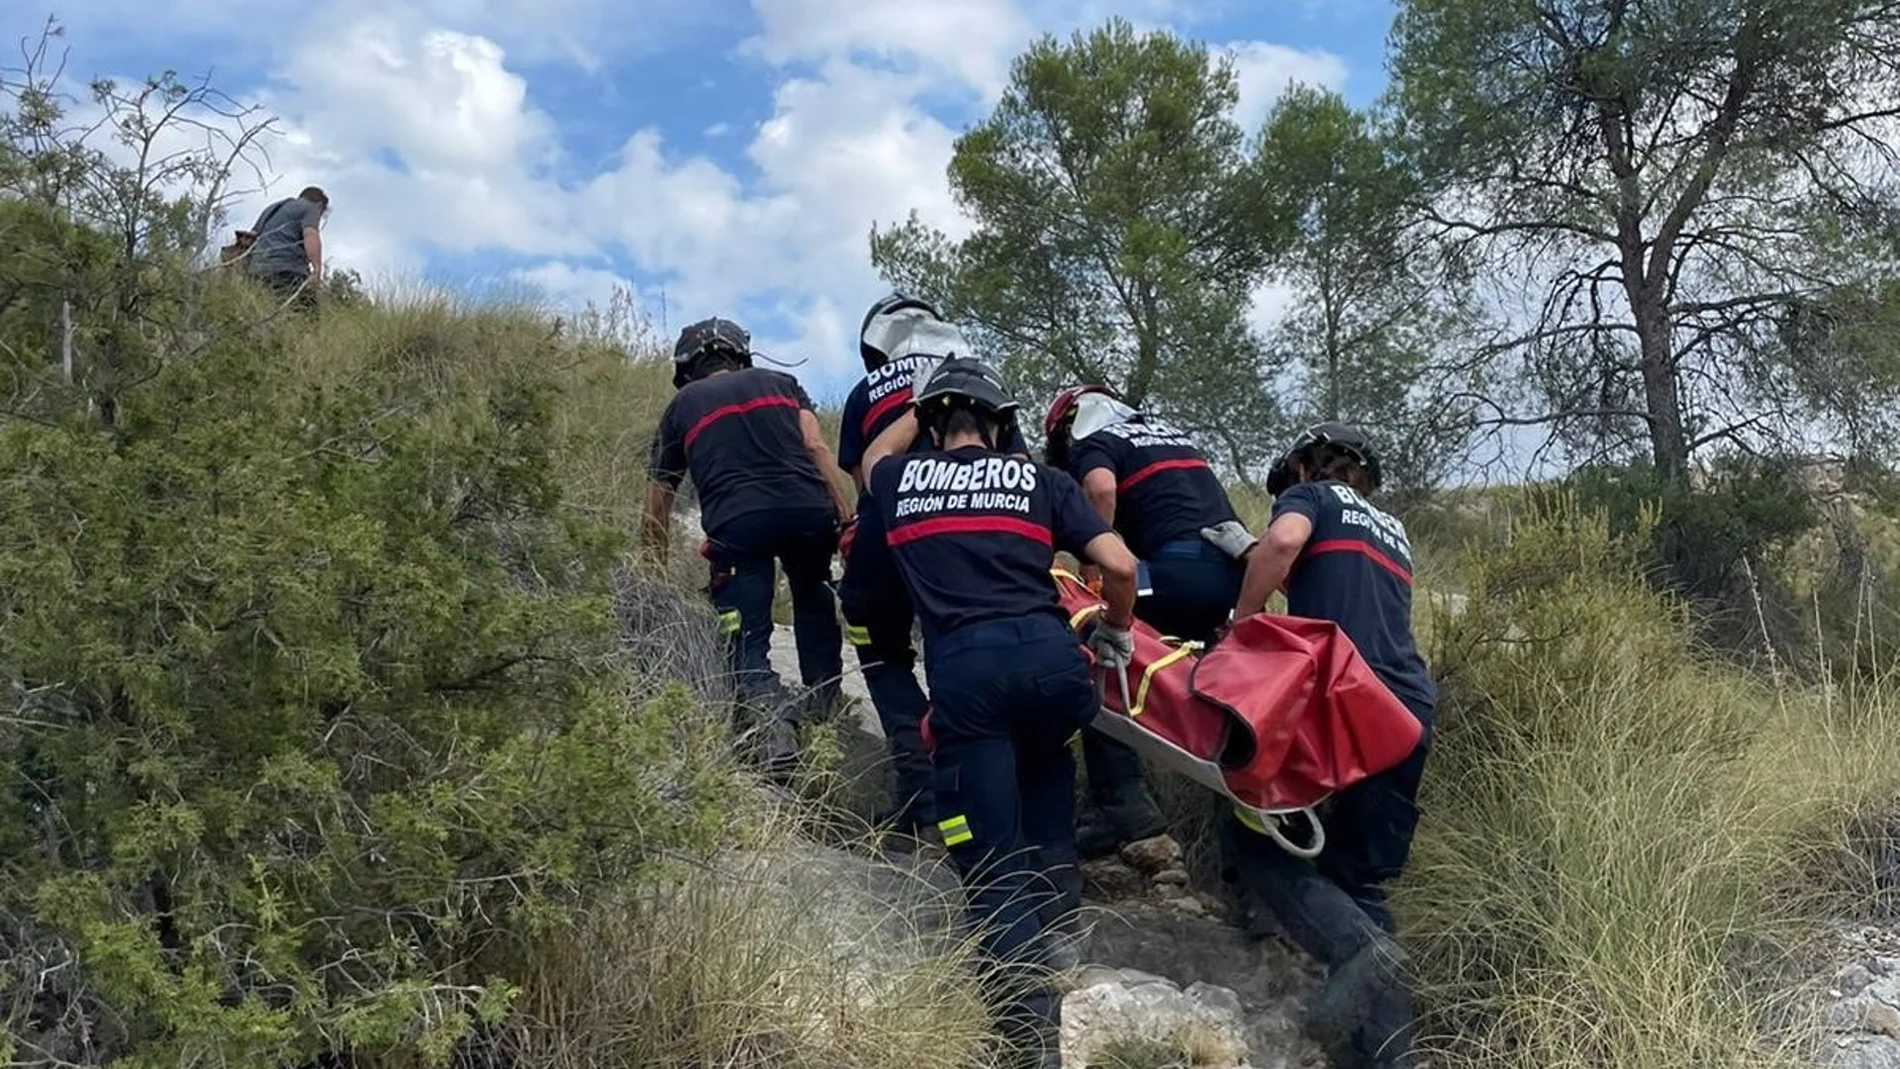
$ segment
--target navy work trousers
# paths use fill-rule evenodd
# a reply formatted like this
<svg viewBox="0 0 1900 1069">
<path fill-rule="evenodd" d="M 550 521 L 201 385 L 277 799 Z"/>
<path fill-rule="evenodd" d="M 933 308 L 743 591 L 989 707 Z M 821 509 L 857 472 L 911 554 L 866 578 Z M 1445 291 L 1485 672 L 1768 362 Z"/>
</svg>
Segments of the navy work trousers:
<svg viewBox="0 0 1900 1069">
<path fill-rule="evenodd" d="M 797 511 L 762 510 L 739 515 L 709 537 L 706 552 L 713 568 L 709 592 L 728 642 L 729 663 L 741 699 L 750 702 L 783 698 L 782 685 L 769 661 L 776 583 L 775 562 L 783 566 L 792 600 L 794 634 L 802 683 L 824 694 L 837 691 L 842 670 L 842 636 L 829 579 L 829 564 L 837 543 L 834 513 L 828 508 Z M 793 720 L 797 714 L 787 708 L 782 715 Z"/>
<path fill-rule="evenodd" d="M 1247 827 L 1229 810 L 1217 828 L 1225 879 L 1236 884 L 1250 911 L 1261 911 L 1272 917 L 1293 942 L 1333 970 L 1340 969 L 1379 935 L 1396 935 L 1396 923 L 1386 903 L 1386 884 L 1401 873 L 1408 858 L 1417 821 L 1416 798 L 1430 747 L 1432 709 L 1407 703 L 1426 726 L 1426 735 L 1406 762 L 1341 791 L 1320 808 L 1327 838 L 1319 857 L 1310 861 L 1295 857 Z M 1377 1063 L 1373 1051 L 1409 1048 L 1413 1013 L 1409 996 L 1401 989 L 1385 993 L 1370 1006 L 1353 1042 L 1368 1065 Z"/>
<path fill-rule="evenodd" d="M 889 750 L 893 771 L 891 815 L 901 830 L 937 822 L 931 760 L 921 735 L 921 724 L 929 703 L 915 676 L 916 655 L 912 640 L 914 608 L 886 541 L 882 517 L 873 503 L 861 498 L 858 526 L 839 587 L 839 600 L 846 627 Z"/>
<path fill-rule="evenodd" d="M 1137 600 L 1135 614 L 1163 635 L 1206 644 L 1227 621 L 1236 602 L 1244 574 L 1244 565 L 1199 537 L 1160 545 L 1146 560 L 1154 593 Z"/>
<path fill-rule="evenodd" d="M 926 668 L 933 703 L 928 721 L 944 842 L 965 884 L 971 917 L 984 950 L 1000 968 L 994 994 L 1007 1036 L 1051 1049 L 1060 1017 L 1060 999 L 1046 982 L 1007 967 L 1045 964 L 1049 948 L 1046 932 L 1063 914 L 1079 905 L 1079 871 L 1075 845 L 1074 768 L 1066 740 L 1089 723 L 1099 708 L 1087 664 L 1066 622 L 1054 614 L 971 625 L 926 641 Z"/>
</svg>

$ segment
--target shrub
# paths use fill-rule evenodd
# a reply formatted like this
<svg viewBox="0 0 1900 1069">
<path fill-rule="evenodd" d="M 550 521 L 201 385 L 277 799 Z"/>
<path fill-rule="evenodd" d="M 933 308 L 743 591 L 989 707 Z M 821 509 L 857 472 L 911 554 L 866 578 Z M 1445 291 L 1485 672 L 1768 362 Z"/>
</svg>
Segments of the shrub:
<svg viewBox="0 0 1900 1069">
<path fill-rule="evenodd" d="M 1654 585 L 1688 599 L 1697 609 L 1696 623 L 1705 638 L 1723 650 L 1792 659 L 1811 651 L 1811 635 L 1783 581 L 1788 552 L 1821 521 L 1813 493 L 1803 483 L 1794 462 L 1741 457 L 1725 459 L 1710 472 L 1704 485 L 1691 489 L 1672 484 L 1647 463 L 1584 469 L 1567 482 L 1583 505 L 1603 511 L 1613 532 L 1632 537 Z"/>
<path fill-rule="evenodd" d="M 19 696 L 0 755 L 7 878 L 0 889 L 10 981 L 1 1011 L 21 1040 L 70 1059 L 127 1054 L 132 1065 L 278 1064 L 334 1047 L 381 1054 L 391 1064 L 444 1056 L 473 1025 L 500 1020 L 521 980 L 526 951 L 592 889 L 632 878 L 670 851 L 704 849 L 718 838 L 733 794 L 717 726 L 680 690 L 649 687 L 619 656 L 610 596 L 618 534 L 568 509 L 556 473 L 563 461 L 550 351 L 493 345 L 494 322 L 392 314 L 343 376 L 315 377 L 282 336 L 222 333 L 189 360 L 168 360 L 103 429 L 84 417 L 0 427 L 0 656 Z"/>
<path fill-rule="evenodd" d="M 1467 566 L 1468 610 L 1436 621 L 1433 661 L 1444 680 L 1439 732 L 1421 799 L 1423 817 L 1410 871 L 1396 897 L 1410 944 L 1418 951 L 1429 1030 L 1458 1064 L 1482 1067 L 1784 1065 L 1797 1053 L 1786 1001 L 1820 918 L 1840 915 L 1869 888 L 1864 871 L 1843 864 L 1851 819 L 1900 788 L 1900 741 L 1879 725 L 1892 706 L 1886 695 L 1864 695 L 1853 707 L 1774 688 L 1707 662 L 1689 640 L 1682 608 L 1643 582 L 1644 533 L 1613 534 L 1606 518 L 1559 494 L 1517 509 L 1504 545 L 1473 555 Z"/>
</svg>

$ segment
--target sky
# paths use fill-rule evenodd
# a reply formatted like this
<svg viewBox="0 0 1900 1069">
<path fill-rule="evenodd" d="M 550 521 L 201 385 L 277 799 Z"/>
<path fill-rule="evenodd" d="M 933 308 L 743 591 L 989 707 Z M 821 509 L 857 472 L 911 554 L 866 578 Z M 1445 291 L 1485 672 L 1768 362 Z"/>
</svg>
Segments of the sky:
<svg viewBox="0 0 1900 1069">
<path fill-rule="evenodd" d="M 748 326 L 760 351 L 791 362 L 816 398 L 838 399 L 860 372 L 854 335 L 863 310 L 886 289 L 868 260 L 868 233 L 911 212 L 954 235 L 967 231 L 944 177 L 956 134 L 989 113 L 1014 57 L 1039 35 L 1089 28 L 1112 16 L 1193 36 L 1234 57 L 1242 96 L 1238 117 L 1251 131 L 1291 81 L 1328 86 L 1361 103 L 1379 93 L 1390 0 L 322 0 L 74 0 L 66 11 L 8 4 L 0 22 L 9 43 L 36 36 L 48 14 L 64 24 L 69 73 L 134 78 L 169 68 L 276 116 L 264 147 L 268 184 L 236 199 L 231 224 L 247 227 L 264 205 L 314 183 L 329 192 L 333 209 L 324 229 L 327 267 L 357 269 L 371 284 L 530 285 L 563 308 L 604 301 L 620 285 L 669 337 L 688 321 L 717 314 Z M 1266 290 L 1256 316 L 1269 322 L 1281 298 Z"/>
</svg>

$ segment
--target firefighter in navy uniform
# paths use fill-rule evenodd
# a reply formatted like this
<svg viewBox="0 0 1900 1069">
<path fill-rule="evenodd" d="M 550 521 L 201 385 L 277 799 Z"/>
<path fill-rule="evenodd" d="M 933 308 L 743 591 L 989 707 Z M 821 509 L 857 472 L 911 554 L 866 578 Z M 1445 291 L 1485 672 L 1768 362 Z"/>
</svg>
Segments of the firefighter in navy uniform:
<svg viewBox="0 0 1900 1069">
<path fill-rule="evenodd" d="M 1070 552 L 1102 569 L 1107 608 L 1087 640 L 1100 665 L 1125 672 L 1132 650 L 1134 558 L 1064 473 L 997 450 L 1017 409 L 996 374 L 975 359 L 945 359 L 915 388 L 914 407 L 881 433 L 867 451 L 863 465 L 899 571 L 920 619 L 932 706 L 925 726 L 931 743 L 942 838 L 967 888 L 971 915 L 986 951 L 1002 967 L 991 990 L 1005 1032 L 1031 1066 L 1057 1066 L 1060 998 L 1035 969 L 1051 960 L 1047 901 L 1060 893 L 1048 874 L 1053 866 L 1074 864 L 1074 769 L 1066 742 L 1100 711 L 1088 664 L 1059 604 L 1050 572 L 1057 549 Z M 935 449 L 908 452 L 921 425 Z"/>
<path fill-rule="evenodd" d="M 912 630 L 915 613 L 884 538 L 884 528 L 873 497 L 867 490 L 862 463 L 867 446 L 909 409 L 913 374 L 920 368 L 934 365 L 940 354 L 963 348 L 961 334 L 928 303 L 894 292 L 871 305 L 860 326 L 860 352 L 867 374 L 851 390 L 844 405 L 837 454 L 839 464 L 855 480 L 859 490 L 855 528 L 840 551 L 845 565 L 838 592 L 848 640 L 856 651 L 868 692 L 889 746 L 893 769 L 891 806 L 876 820 L 911 838 L 934 834 L 937 819 L 930 760 L 919 730 L 929 702 L 916 680 Z M 1029 454 L 1013 420 L 1001 444 L 1004 452 Z M 931 443 L 921 433 L 911 448 L 929 448 Z"/>
<path fill-rule="evenodd" d="M 1202 454 L 1178 430 L 1127 405 L 1108 386 L 1086 385 L 1064 389 L 1055 398 L 1044 420 L 1046 462 L 1069 473 L 1080 483 L 1090 504 L 1113 525 L 1145 567 L 1152 592 L 1138 598 L 1135 614 L 1163 635 L 1208 644 L 1226 621 L 1239 591 L 1243 565 L 1201 533 L 1239 525 L 1225 491 Z M 1121 743 L 1093 731 L 1083 741 L 1091 797 L 1100 815 L 1087 813 L 1078 837 L 1082 857 L 1110 853 L 1125 842 L 1161 833 L 1167 824 L 1143 783 L 1138 755 Z"/>
<path fill-rule="evenodd" d="M 767 716 L 763 734 L 767 769 L 782 774 L 798 759 L 798 724 L 804 713 L 825 713 L 837 704 L 842 668 L 842 639 L 830 584 L 830 564 L 847 511 L 841 491 L 826 474 L 835 467 L 806 392 L 790 374 L 752 367 L 749 335 L 734 322 L 715 318 L 690 324 L 681 333 L 674 351 L 676 395 L 663 413 L 652 444 L 643 538 L 647 550 L 663 563 L 670 538 L 670 517 L 678 484 L 690 473 L 697 494 L 711 575 L 708 592 L 719 615 L 741 703 Z M 804 702 L 790 701 L 769 661 L 776 562 L 783 565 L 793 604 L 793 622 Z"/>
<path fill-rule="evenodd" d="M 1301 434 L 1271 472 L 1268 487 L 1275 497 L 1269 529 L 1250 552 L 1242 589 L 1234 607 L 1235 619 L 1263 611 L 1272 592 L 1284 586 L 1288 614 L 1336 622 L 1377 675 L 1426 727 L 1419 745 L 1403 764 L 1342 790 L 1321 809 L 1328 839 L 1314 862 L 1295 858 L 1249 827 L 1235 812 L 1219 828 L 1226 872 L 1250 909 L 1276 918 L 1284 931 L 1330 969 L 1329 979 L 1309 1006 L 1307 1027 L 1340 1069 L 1397 1069 L 1413 1065 L 1411 1005 L 1383 887 L 1400 874 L 1407 860 L 1417 819 L 1415 800 L 1428 754 L 1436 693 L 1411 628 L 1412 553 L 1404 524 L 1367 500 L 1380 484 L 1380 462 L 1365 433 L 1348 425 L 1322 422 Z"/>
</svg>

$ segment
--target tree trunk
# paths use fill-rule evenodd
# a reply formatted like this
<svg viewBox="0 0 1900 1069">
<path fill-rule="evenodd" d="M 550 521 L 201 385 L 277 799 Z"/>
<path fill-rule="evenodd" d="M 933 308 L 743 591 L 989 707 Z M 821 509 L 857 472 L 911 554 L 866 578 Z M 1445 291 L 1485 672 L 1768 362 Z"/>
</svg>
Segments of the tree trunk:
<svg viewBox="0 0 1900 1069">
<path fill-rule="evenodd" d="M 1124 401 L 1132 407 L 1141 407 L 1159 367 L 1160 329 L 1157 302 L 1152 284 L 1144 279 L 1139 284 L 1139 316 L 1133 325 L 1136 336 L 1137 350 L 1135 365 L 1128 378 L 1124 392 Z"/>
<path fill-rule="evenodd" d="M 1641 361 L 1645 405 L 1654 462 L 1659 473 L 1673 485 L 1687 488 L 1689 468 L 1689 445 L 1684 426 L 1667 313 L 1658 298 L 1643 292 L 1640 303 L 1632 297 L 1641 351 Z"/>
</svg>

